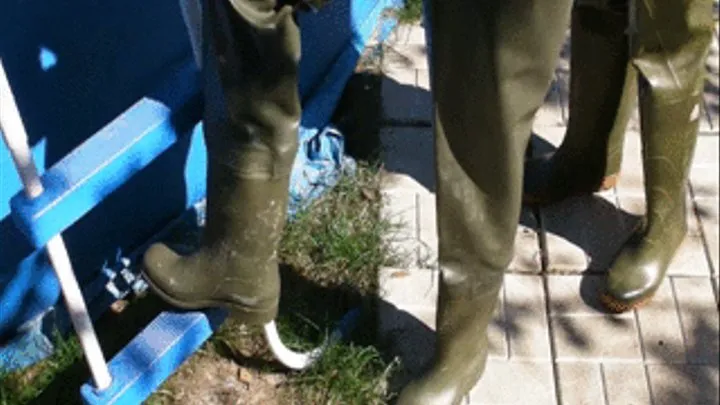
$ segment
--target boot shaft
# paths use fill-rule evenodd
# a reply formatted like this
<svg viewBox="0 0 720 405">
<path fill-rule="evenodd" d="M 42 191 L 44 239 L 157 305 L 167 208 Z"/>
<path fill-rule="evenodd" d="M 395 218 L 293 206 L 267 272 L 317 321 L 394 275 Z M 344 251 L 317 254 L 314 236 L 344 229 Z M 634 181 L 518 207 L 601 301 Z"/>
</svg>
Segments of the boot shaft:
<svg viewBox="0 0 720 405">
<path fill-rule="evenodd" d="M 207 207 L 208 215 L 203 244 L 212 250 L 234 245 L 234 250 L 266 259 L 273 258 L 285 221 L 288 202 L 289 179 L 298 145 L 298 128 L 301 112 L 298 84 L 298 68 L 300 53 L 300 34 L 289 6 L 278 7 L 274 0 L 225 0 L 209 2 L 206 15 L 204 76 L 206 99 L 204 118 L 204 132 L 208 154 Z"/>
<path fill-rule="evenodd" d="M 648 218 L 648 227 L 660 226 L 669 215 L 680 210 L 684 213 L 686 185 L 698 134 L 703 89 L 705 77 L 705 65 L 713 35 L 712 0 L 692 0 L 684 2 L 673 2 L 664 0 L 638 2 L 637 23 L 638 32 L 634 42 L 636 54 L 632 60 L 639 72 L 641 131 L 643 160 Z"/>
</svg>

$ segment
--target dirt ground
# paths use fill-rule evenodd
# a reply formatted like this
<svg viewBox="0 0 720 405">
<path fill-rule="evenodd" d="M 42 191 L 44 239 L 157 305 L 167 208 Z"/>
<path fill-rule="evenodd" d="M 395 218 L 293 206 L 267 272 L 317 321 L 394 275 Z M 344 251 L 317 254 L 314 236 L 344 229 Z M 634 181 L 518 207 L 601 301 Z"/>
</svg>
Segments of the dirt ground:
<svg viewBox="0 0 720 405">
<path fill-rule="evenodd" d="M 195 356 L 188 368 L 184 367 L 165 384 L 162 390 L 155 393 L 155 398 L 150 404 L 219 405 L 280 405 L 279 389 L 286 377 L 280 373 L 268 373 L 241 366 L 235 362 L 217 355 L 208 353 Z"/>
</svg>

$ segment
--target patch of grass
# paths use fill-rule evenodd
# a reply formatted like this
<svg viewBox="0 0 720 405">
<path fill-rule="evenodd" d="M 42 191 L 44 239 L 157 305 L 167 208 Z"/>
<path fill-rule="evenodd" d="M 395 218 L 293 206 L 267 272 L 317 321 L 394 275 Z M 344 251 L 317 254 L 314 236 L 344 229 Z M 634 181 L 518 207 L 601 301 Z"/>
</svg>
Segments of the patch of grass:
<svg viewBox="0 0 720 405">
<path fill-rule="evenodd" d="M 323 358 L 312 368 L 304 372 L 290 374 L 282 402 L 289 404 L 382 404 L 387 402 L 386 381 L 395 366 L 383 359 L 375 344 L 374 298 L 377 294 L 379 267 L 394 265 L 395 256 L 385 237 L 395 226 L 381 216 L 381 202 L 378 165 L 361 163 L 355 175 L 343 177 L 337 186 L 289 223 L 281 243 L 280 257 L 299 278 L 309 281 L 309 285 L 304 286 L 291 282 L 283 296 L 285 305 L 290 311 L 281 312 L 278 323 L 283 338 L 301 349 L 307 349 L 321 342 L 344 313 L 352 308 L 362 307 L 365 314 L 350 342 L 342 342 L 330 347 Z"/>
<path fill-rule="evenodd" d="M 363 294 L 374 292 L 377 287 L 377 270 L 380 266 L 388 264 L 392 257 L 389 245 L 383 238 L 393 226 L 388 222 L 380 219 L 380 197 L 377 170 L 377 166 L 360 166 L 355 176 L 343 176 L 337 186 L 308 209 L 298 215 L 295 220 L 288 225 L 280 246 L 280 259 L 303 276 L 324 286 L 349 284 Z"/>
<path fill-rule="evenodd" d="M 51 356 L 44 360 L 25 369 L 12 372 L 0 372 L 0 405 L 19 405 L 27 403 L 35 398 L 52 383 L 56 375 L 67 369 L 74 363 L 82 358 L 82 349 L 76 337 L 63 338 L 59 332 L 54 332 L 54 344 L 55 350 Z"/>
<path fill-rule="evenodd" d="M 336 404 L 359 405 L 378 405 L 387 403 L 387 381 L 389 376 L 394 369 L 394 363 L 388 364 L 382 357 L 376 348 L 369 346 L 360 346 L 352 344 L 332 345 L 314 367 L 307 371 L 290 378 L 288 389 L 284 392 L 282 403 L 288 404 Z"/>
<path fill-rule="evenodd" d="M 413 24 L 418 22 L 422 19 L 423 7 L 422 0 L 405 0 L 404 7 L 398 10 L 397 14 L 398 22 L 402 24 Z"/>
</svg>

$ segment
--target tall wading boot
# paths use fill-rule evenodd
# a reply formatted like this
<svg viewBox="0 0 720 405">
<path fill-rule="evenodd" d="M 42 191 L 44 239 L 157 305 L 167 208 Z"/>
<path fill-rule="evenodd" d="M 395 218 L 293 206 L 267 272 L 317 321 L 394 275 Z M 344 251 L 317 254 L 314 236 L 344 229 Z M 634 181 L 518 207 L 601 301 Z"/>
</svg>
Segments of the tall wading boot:
<svg viewBox="0 0 720 405">
<path fill-rule="evenodd" d="M 607 288 L 602 300 L 612 311 L 626 311 L 649 300 L 662 282 L 672 259 L 687 233 L 686 202 L 686 186 L 697 137 L 705 72 L 705 64 L 713 34 L 712 0 L 689 0 L 680 2 L 667 0 L 644 0 L 637 3 L 638 33 L 634 43 L 635 53 L 631 61 L 639 72 L 641 135 L 647 211 L 644 229 L 625 245 L 608 273 Z"/>
<path fill-rule="evenodd" d="M 571 29 L 570 91 L 568 127 L 560 147 L 552 154 L 531 159 L 526 162 L 523 201 L 528 204 L 550 204 L 574 195 L 587 194 L 614 187 L 619 174 L 626 128 L 637 97 L 635 71 L 630 64 L 627 33 L 628 11 L 627 0 L 614 0 L 602 5 L 593 0 L 590 6 L 579 0 L 573 7 Z"/>
<path fill-rule="evenodd" d="M 151 287 L 160 297 L 171 304 L 184 309 L 199 309 L 209 307 L 225 307 L 246 324 L 263 324 L 275 318 L 279 301 L 280 284 L 277 260 L 277 247 L 286 218 L 290 172 L 297 148 L 297 131 L 300 115 L 297 74 L 300 51 L 299 31 L 295 23 L 289 6 L 277 7 L 274 0 L 219 0 L 206 2 L 203 25 L 205 40 L 203 71 L 206 103 L 204 125 L 208 157 L 207 192 L 207 220 L 200 250 L 189 256 L 181 256 L 162 244 L 152 245 L 144 256 L 144 272 Z"/>
<path fill-rule="evenodd" d="M 430 53 L 434 115 L 440 274 L 436 329 L 437 345 L 431 367 L 404 388 L 398 399 L 398 405 L 457 405 L 484 373 L 488 349 L 487 329 L 496 307 L 504 273 L 513 255 L 513 246 L 521 210 L 523 162 L 534 115 L 541 105 L 551 82 L 553 71 L 570 15 L 570 0 L 544 1 L 510 0 L 481 1 L 472 0 L 431 0 L 425 12 L 430 22 Z"/>
</svg>

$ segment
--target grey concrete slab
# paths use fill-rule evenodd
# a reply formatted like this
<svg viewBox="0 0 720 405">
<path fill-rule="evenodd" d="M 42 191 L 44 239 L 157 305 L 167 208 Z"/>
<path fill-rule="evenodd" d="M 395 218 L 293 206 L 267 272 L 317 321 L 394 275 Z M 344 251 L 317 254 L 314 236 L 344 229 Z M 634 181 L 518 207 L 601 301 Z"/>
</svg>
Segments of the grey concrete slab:
<svg viewBox="0 0 720 405">
<path fill-rule="evenodd" d="M 383 188 L 405 188 L 424 193 L 433 192 L 435 188 L 434 147 L 433 135 L 431 130 L 427 128 L 384 128 L 380 134 L 382 150 L 381 155 L 384 171 Z"/>
<path fill-rule="evenodd" d="M 596 315 L 594 316 L 551 316 L 552 329 L 557 361 L 595 361 L 612 362 L 616 361 L 629 362 L 642 362 L 642 354 L 637 325 L 633 318 Z"/>
<path fill-rule="evenodd" d="M 540 276 L 530 275 L 507 274 L 504 282 L 505 294 L 505 311 L 507 330 L 509 341 L 509 351 L 511 359 L 538 360 L 550 361 L 551 355 L 548 324 L 548 319 L 546 311 L 546 302 L 542 279 Z"/>
<path fill-rule="evenodd" d="M 718 382 L 720 378 L 717 367 L 685 365 L 648 365 L 647 370 L 650 382 L 653 405 L 674 405 L 683 404 L 716 405 L 720 404 Z"/>
<path fill-rule="evenodd" d="M 544 405 L 556 405 L 552 366 L 550 362 L 522 362 L 489 360 L 483 377 L 471 391 L 469 395 L 469 405 L 521 405 L 525 404 Z"/>
<path fill-rule="evenodd" d="M 677 300 L 687 354 L 688 362 L 692 364 L 709 365 L 717 368 L 720 363 L 720 350 L 718 337 L 720 332 L 716 299 L 711 282 L 710 277 L 673 277 L 672 282 Z"/>
<path fill-rule="evenodd" d="M 558 363 L 557 368 L 560 393 L 560 405 L 605 405 L 603 381 L 599 363 L 589 363 L 571 362 L 569 363 Z"/>
<path fill-rule="evenodd" d="M 609 363 L 600 365 L 603 376 L 605 391 L 606 405 L 644 405 L 652 403 L 645 368 L 642 364 L 617 364 Z"/>
<path fill-rule="evenodd" d="M 417 123 L 430 123 L 432 116 L 432 96 L 426 88 L 418 87 L 418 78 L 419 74 L 417 70 L 412 71 L 395 68 L 385 68 L 382 84 L 382 96 L 384 119 L 394 123 L 406 123 L 410 124 Z"/>
<path fill-rule="evenodd" d="M 548 283 L 550 306 L 550 316 L 554 317 L 559 316 L 579 317 L 586 316 L 605 316 L 606 312 L 599 299 L 601 293 L 604 286 L 604 277 L 600 275 L 548 275 Z M 632 312 L 623 313 L 612 315 L 612 317 L 619 318 L 635 318 Z"/>
<path fill-rule="evenodd" d="M 643 344 L 645 363 L 686 363 L 686 350 L 682 332 L 682 328 L 670 279 L 666 278 L 651 301 L 636 311 Z"/>
</svg>

